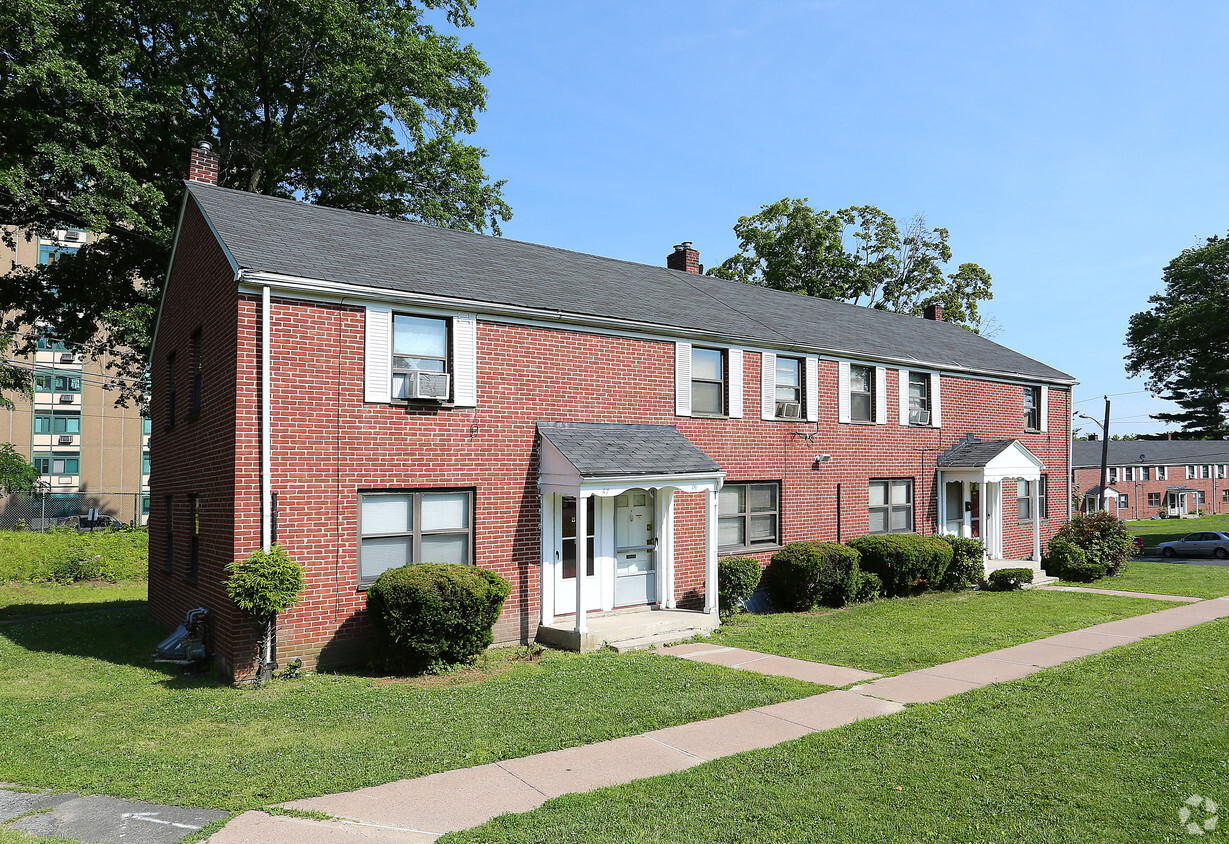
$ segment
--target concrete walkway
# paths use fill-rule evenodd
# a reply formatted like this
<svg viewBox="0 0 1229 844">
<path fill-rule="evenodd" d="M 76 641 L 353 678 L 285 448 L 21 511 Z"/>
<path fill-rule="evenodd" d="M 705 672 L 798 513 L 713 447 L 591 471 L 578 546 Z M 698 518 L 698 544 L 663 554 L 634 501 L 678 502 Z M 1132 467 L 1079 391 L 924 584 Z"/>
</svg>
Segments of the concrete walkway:
<svg viewBox="0 0 1229 844">
<path fill-rule="evenodd" d="M 865 719 L 902 711 L 906 704 L 930 702 L 995 683 L 1016 679 L 1050 667 L 1133 641 L 1198 625 L 1208 620 L 1229 617 L 1229 596 L 1098 625 L 892 677 L 703 643 L 664 648 L 660 654 L 834 685 L 859 684 L 846 691 L 840 690 L 629 737 L 285 804 L 286 808 L 327 813 L 339 821 L 321 821 L 256 812 L 245 812 L 208 840 L 214 844 L 232 844 L 292 840 L 299 844 L 346 844 L 369 841 L 428 842 L 445 833 L 470 828 L 506 812 L 527 812 L 551 798 L 681 770 L 728 755 L 769 746 Z"/>
<path fill-rule="evenodd" d="M 1077 592 L 1125 597 L 1135 597 L 1148 599 L 1190 603 L 1202 601 L 1202 598 L 1162 594 L 1083 587 L 1048 585 L 1036 588 L 1049 591 L 1058 591 Z"/>
</svg>

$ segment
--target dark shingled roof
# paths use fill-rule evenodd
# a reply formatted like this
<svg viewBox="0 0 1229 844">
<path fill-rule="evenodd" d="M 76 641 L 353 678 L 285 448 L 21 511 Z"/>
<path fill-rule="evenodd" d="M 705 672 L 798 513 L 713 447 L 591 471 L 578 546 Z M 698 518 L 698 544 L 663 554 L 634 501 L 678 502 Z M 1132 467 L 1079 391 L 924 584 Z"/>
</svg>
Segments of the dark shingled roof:
<svg viewBox="0 0 1229 844">
<path fill-rule="evenodd" d="M 667 269 L 478 234 L 440 228 L 191 182 L 188 188 L 241 270 L 278 273 L 304 278 L 544 310 L 571 315 L 627 320 L 659 326 L 667 333 L 676 328 L 773 346 L 937 367 L 951 367 L 1063 383 L 1076 383 L 1071 376 L 954 325 Z"/>
<path fill-rule="evenodd" d="M 1108 455 L 1107 466 L 1207 464 L 1229 463 L 1229 441 L 1134 440 L 1111 440 L 1108 444 Z M 1074 441 L 1072 445 L 1072 468 L 1100 467 L 1103 440 L 1090 441 Z"/>
<path fill-rule="evenodd" d="M 539 422 L 537 426 L 540 434 L 561 452 L 582 477 L 699 473 L 720 472 L 722 467 L 682 435 L 675 426 L 661 425 L 564 422 Z"/>
<path fill-rule="evenodd" d="M 939 456 L 937 463 L 939 468 L 979 468 L 984 467 L 993 459 L 1012 445 L 1016 441 L 1012 439 L 1002 439 L 998 440 L 984 441 L 977 440 L 971 441 L 961 440 Z"/>
</svg>

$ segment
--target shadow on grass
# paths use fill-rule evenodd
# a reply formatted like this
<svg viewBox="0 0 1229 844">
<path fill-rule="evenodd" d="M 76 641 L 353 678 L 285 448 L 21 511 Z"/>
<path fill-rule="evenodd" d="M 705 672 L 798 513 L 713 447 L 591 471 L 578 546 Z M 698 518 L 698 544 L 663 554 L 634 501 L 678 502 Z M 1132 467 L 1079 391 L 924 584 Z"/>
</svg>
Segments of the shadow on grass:
<svg viewBox="0 0 1229 844">
<path fill-rule="evenodd" d="M 146 605 L 146 600 L 134 599 L 135 600 L 104 601 L 80 603 L 51 604 L 44 602 L 14 603 L 0 607 L 0 622 L 11 621 L 30 617 L 75 614 L 99 611 L 105 611 L 129 608 L 140 608 Z"/>
<path fill-rule="evenodd" d="M 185 666 L 153 662 L 155 647 L 167 636 L 166 631 L 149 619 L 143 604 L 107 612 L 71 613 L 45 618 L 33 618 L 0 625 L 0 638 L 30 652 L 52 654 L 107 662 L 115 665 L 136 668 L 164 676 L 158 681 L 170 687 L 199 687 L 205 685 L 224 685 L 211 670 L 202 667 L 189 675 Z"/>
</svg>

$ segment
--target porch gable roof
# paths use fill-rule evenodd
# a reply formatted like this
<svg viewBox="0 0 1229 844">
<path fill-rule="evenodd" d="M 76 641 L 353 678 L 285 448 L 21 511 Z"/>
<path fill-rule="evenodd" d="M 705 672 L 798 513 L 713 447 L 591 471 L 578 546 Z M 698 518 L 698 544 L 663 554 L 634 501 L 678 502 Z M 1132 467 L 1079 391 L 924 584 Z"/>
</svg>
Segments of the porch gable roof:
<svg viewBox="0 0 1229 844">
<path fill-rule="evenodd" d="M 979 473 L 986 483 L 1013 477 L 1029 480 L 1038 479 L 1044 466 L 1041 460 L 1016 439 L 1005 439 L 986 441 L 979 440 L 968 434 L 965 439 L 959 441 L 940 455 L 937 461 L 937 468 L 946 473 Z"/>
<path fill-rule="evenodd" d="M 721 466 L 684 436 L 675 426 L 665 425 L 567 422 L 547 421 L 537 423 L 538 432 L 558 453 L 580 477 L 585 478 L 637 475 L 709 475 L 723 472 Z M 545 473 L 548 468 L 544 459 L 542 468 Z"/>
</svg>

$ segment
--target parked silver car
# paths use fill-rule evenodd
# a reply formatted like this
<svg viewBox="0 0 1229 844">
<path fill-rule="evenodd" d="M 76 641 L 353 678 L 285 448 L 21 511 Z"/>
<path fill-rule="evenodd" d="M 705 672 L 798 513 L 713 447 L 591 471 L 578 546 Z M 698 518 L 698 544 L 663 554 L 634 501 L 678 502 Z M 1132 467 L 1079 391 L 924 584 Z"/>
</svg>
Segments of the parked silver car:
<svg viewBox="0 0 1229 844">
<path fill-rule="evenodd" d="M 1229 558 L 1229 535 L 1220 532 L 1204 531 L 1190 534 L 1180 540 L 1162 543 L 1157 546 L 1159 553 L 1165 557 L 1204 555 L 1214 556 L 1220 559 Z"/>
</svg>

